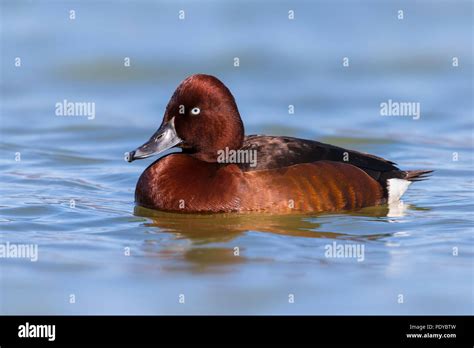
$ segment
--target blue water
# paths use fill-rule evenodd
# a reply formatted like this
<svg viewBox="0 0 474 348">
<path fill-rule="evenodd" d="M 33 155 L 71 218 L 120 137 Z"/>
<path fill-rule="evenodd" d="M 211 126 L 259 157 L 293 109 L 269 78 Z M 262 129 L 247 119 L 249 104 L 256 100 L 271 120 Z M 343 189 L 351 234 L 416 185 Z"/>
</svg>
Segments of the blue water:
<svg viewBox="0 0 474 348">
<path fill-rule="evenodd" d="M 0 258 L 0 313 L 9 314 L 473 314 L 473 33 L 473 6 L 471 1 L 281 1 L 175 2 L 167 1 L 1 1 L 0 229 L 2 243 L 38 245 L 38 262 L 17 258 Z M 158 128 L 169 97 L 182 79 L 197 72 L 216 75 L 233 91 L 248 133 L 283 134 L 322 141 L 382 156 L 398 163 L 402 169 L 433 169 L 435 173 L 428 181 L 413 184 L 403 198 L 404 204 L 396 213 L 383 206 L 350 213 L 297 216 L 247 215 L 179 215 L 148 211 L 134 206 L 134 190 L 137 179 L 152 159 L 126 164 L 122 154 L 139 146 Z M 55 104 L 64 100 L 95 102 L 96 118 L 55 116 Z M 379 104 L 389 100 L 421 103 L 421 118 L 381 116 Z M 325 249 L 334 242 L 364 245 L 364 260 L 326 257 Z M 185 9 L 186 20 L 178 20 L 180 9 Z M 288 10 L 295 10 L 295 20 L 288 20 Z M 76 19 L 69 20 L 69 10 L 76 10 Z M 124 57 L 130 57 L 131 67 L 124 67 Z M 396 18 L 399 9 L 404 10 L 404 20 Z M 295 114 L 288 115 L 289 104 L 295 106 Z M 343 67 L 343 57 L 349 57 L 349 67 Z M 16 57 L 21 58 L 21 67 L 14 67 Z M 240 67 L 233 66 L 235 56 L 240 59 Z M 459 66 L 453 67 L 453 56 L 458 58 Z"/>
</svg>

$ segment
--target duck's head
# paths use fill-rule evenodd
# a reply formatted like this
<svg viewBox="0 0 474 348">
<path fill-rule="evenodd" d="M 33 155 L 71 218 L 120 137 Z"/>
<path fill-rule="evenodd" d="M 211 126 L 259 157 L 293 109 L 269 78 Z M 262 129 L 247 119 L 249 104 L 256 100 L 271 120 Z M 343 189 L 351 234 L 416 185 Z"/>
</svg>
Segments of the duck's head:
<svg viewBox="0 0 474 348">
<path fill-rule="evenodd" d="M 216 162 L 218 155 L 218 151 L 226 148 L 237 149 L 242 146 L 244 135 L 244 129 L 235 100 L 228 88 L 218 79 L 210 75 L 196 74 L 185 79 L 177 88 L 167 105 L 161 126 L 146 143 L 126 155 L 129 162 L 159 154 L 173 147 L 179 147 L 196 158 L 209 162 Z"/>
</svg>

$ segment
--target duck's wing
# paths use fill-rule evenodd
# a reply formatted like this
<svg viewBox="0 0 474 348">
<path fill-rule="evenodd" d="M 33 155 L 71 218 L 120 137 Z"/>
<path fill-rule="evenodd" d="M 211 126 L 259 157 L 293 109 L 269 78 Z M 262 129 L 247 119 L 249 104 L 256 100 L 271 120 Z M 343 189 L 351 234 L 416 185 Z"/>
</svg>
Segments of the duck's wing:
<svg viewBox="0 0 474 348">
<path fill-rule="evenodd" d="M 395 163 L 373 155 L 343 148 L 332 145 L 310 140 L 281 136 L 250 135 L 245 137 L 242 149 L 247 150 L 257 150 L 257 166 L 248 170 L 271 169 L 284 167 L 300 163 L 307 163 L 324 160 L 349 163 L 358 167 L 363 168 L 382 171 L 397 170 Z"/>
<path fill-rule="evenodd" d="M 280 168 L 302 163 L 308 163 L 325 160 L 351 164 L 361 169 L 385 186 L 385 183 L 388 178 L 404 178 L 407 173 L 397 168 L 394 162 L 369 154 L 343 148 L 315 141 L 282 136 L 249 135 L 245 137 L 242 150 L 255 150 L 257 155 L 256 165 L 253 166 L 248 163 L 240 165 L 242 170 L 247 171 Z"/>
</svg>

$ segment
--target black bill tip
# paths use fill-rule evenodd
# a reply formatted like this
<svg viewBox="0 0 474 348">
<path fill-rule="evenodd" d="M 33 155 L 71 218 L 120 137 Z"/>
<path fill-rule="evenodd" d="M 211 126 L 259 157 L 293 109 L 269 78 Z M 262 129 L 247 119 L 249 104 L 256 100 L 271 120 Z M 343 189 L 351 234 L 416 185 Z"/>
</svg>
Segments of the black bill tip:
<svg viewBox="0 0 474 348">
<path fill-rule="evenodd" d="M 134 159 L 135 151 L 130 151 L 132 152 L 126 152 L 124 155 L 124 157 L 125 161 L 129 162 L 129 163 L 133 161 Z"/>
</svg>

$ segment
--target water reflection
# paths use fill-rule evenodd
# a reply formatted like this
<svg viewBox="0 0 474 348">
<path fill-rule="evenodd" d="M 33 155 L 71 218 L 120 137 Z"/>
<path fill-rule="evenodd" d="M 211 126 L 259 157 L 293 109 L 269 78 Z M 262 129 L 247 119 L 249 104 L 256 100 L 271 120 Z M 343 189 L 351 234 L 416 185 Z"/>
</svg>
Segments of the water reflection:
<svg viewBox="0 0 474 348">
<path fill-rule="evenodd" d="M 322 230 L 321 224 L 317 222 L 318 215 L 305 215 L 301 214 L 293 215 L 251 214 L 182 214 L 157 211 L 135 206 L 134 215 L 148 218 L 152 221 L 144 225 L 159 228 L 161 232 L 168 232 L 174 234 L 177 239 L 187 239 L 196 245 L 203 244 L 228 242 L 242 234 L 248 231 L 255 231 L 296 237 L 317 238 L 361 238 L 360 234 L 352 236 L 351 234 L 326 231 Z M 395 206 L 380 206 L 365 208 L 357 211 L 344 213 L 344 215 L 355 216 L 364 216 L 372 218 L 402 217 L 408 208 L 414 208 L 401 202 Z M 388 235 L 384 233 L 364 236 L 368 239 L 375 239 Z M 381 221 L 391 222 L 390 218 Z"/>
<path fill-rule="evenodd" d="M 233 267 L 227 267 L 250 262 L 275 262 L 275 251 L 279 248 L 285 248 L 286 241 L 271 240 L 261 249 L 257 249 L 258 242 L 239 241 L 238 245 L 242 254 L 235 258 L 235 245 L 231 242 L 241 236 L 245 236 L 247 232 L 267 233 L 292 237 L 298 239 L 309 238 L 314 241 L 319 238 L 328 239 L 350 240 L 357 243 L 375 241 L 392 235 L 392 231 L 387 230 L 380 226 L 377 231 L 366 231 L 362 233 L 358 228 L 344 227 L 344 233 L 332 231 L 328 231 L 331 227 L 327 225 L 328 214 L 314 215 L 230 214 L 181 214 L 156 211 L 136 206 L 134 212 L 136 216 L 146 217 L 148 221 L 144 225 L 158 234 L 164 233 L 170 237 L 157 240 L 153 239 L 144 240 L 143 250 L 147 258 L 157 258 L 160 270 L 173 273 L 179 271 L 196 273 L 217 272 L 232 272 Z M 369 220 L 376 220 L 387 224 L 393 220 L 390 216 L 393 212 L 389 206 L 376 206 L 352 212 L 333 214 L 329 220 L 342 220 L 350 216 L 365 217 Z M 319 247 L 319 243 L 307 243 L 310 248 L 305 251 L 307 262 L 327 263 L 323 256 L 323 252 Z M 254 251 L 250 257 L 245 251 L 250 246 Z M 409 206 L 403 205 L 405 210 Z"/>
<path fill-rule="evenodd" d="M 161 212 L 136 206 L 134 212 L 135 216 L 146 217 L 148 221 L 144 225 L 151 228 L 148 232 L 160 234 L 164 233 L 167 237 L 159 239 L 146 239 L 143 249 L 147 258 L 156 258 L 160 260 L 160 270 L 173 273 L 179 271 L 198 273 L 232 272 L 235 268 L 230 266 L 252 262 L 275 262 L 279 250 L 283 250 L 291 245 L 288 241 L 272 239 L 260 246 L 256 239 L 237 242 L 242 253 L 236 258 L 233 240 L 248 235 L 247 232 L 262 233 L 292 237 L 296 239 L 311 238 L 302 243 L 309 248 L 303 250 L 306 262 L 315 262 L 319 264 L 327 264 L 327 260 L 324 256 L 324 245 L 328 243 L 327 238 L 354 243 L 372 243 L 394 236 L 399 229 L 391 223 L 399 223 L 408 210 L 427 210 L 397 201 L 396 205 L 389 205 L 370 207 L 356 211 L 333 214 L 305 214 L 293 215 L 251 214 L 185 214 Z M 245 250 L 250 247 L 253 249 L 251 257 Z M 326 239 L 319 243 L 316 239 Z M 359 218 L 356 222 L 353 217 Z M 334 225 L 334 221 L 340 221 Z M 370 226 L 376 226 L 375 230 Z"/>
</svg>

